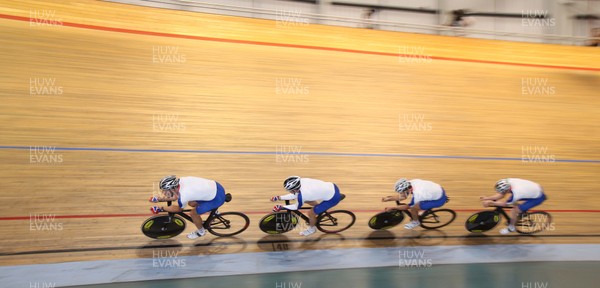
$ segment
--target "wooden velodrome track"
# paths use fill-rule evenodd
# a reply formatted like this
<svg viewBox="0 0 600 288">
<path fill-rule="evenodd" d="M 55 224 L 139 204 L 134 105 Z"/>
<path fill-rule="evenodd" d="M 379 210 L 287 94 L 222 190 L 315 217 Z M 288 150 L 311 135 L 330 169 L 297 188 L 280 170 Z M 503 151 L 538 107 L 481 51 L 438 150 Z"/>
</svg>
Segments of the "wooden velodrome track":
<svg viewBox="0 0 600 288">
<path fill-rule="evenodd" d="M 4 208 L 0 213 L 0 265 L 143 257 L 153 257 L 146 245 L 174 245 L 185 255 L 301 249 L 422 245 L 462 245 L 500 243 L 600 243 L 600 229 L 595 220 L 599 214 L 600 168 L 599 100 L 600 58 L 597 49 L 481 40 L 287 23 L 155 9 L 93 1 L 3 1 L 0 5 L 0 72 L 1 170 Z M 216 179 L 235 197 L 221 211 L 244 211 L 252 218 L 251 227 L 235 239 L 220 239 L 210 236 L 192 242 L 182 235 L 169 241 L 151 241 L 140 233 L 140 223 L 149 216 L 147 199 L 160 177 L 171 173 Z M 348 197 L 338 206 L 357 212 L 356 226 L 338 236 L 317 234 L 305 239 L 292 232 L 284 237 L 268 237 L 257 228 L 257 221 L 273 207 L 268 197 L 282 193 L 281 180 L 294 174 L 336 182 Z M 466 217 L 481 207 L 477 197 L 491 193 L 494 181 L 506 176 L 530 179 L 542 183 L 550 199 L 541 207 L 553 212 L 555 229 L 534 237 L 501 237 L 493 230 L 488 237 L 469 237 L 463 226 Z M 406 231 L 400 226 L 387 233 L 373 233 L 366 224 L 368 218 L 385 207 L 379 198 L 391 193 L 393 182 L 400 177 L 431 179 L 442 184 L 452 199 L 446 206 L 458 210 L 458 220 L 441 231 Z M 29 216 L 51 215 L 61 229 L 39 230 Z M 54 162 L 30 163 L 46 154 L 29 151 L 32 146 L 40 149 L 56 147 Z M 407 63 L 397 52 L 418 50 L 426 61 Z M 276 151 L 325 152 L 286 159 Z M 408 129 L 404 120 L 422 117 L 420 131 Z M 524 162 L 520 159 L 537 156 L 556 162 Z M 522 89 L 543 88 L 547 91 L 533 96 Z M 287 247 L 268 244 L 273 240 L 289 240 Z M 33 89 L 49 89 L 50 95 L 31 94 Z M 522 79 L 541 79 L 543 86 Z M 445 156 L 430 158 L 415 155 Z"/>
</svg>

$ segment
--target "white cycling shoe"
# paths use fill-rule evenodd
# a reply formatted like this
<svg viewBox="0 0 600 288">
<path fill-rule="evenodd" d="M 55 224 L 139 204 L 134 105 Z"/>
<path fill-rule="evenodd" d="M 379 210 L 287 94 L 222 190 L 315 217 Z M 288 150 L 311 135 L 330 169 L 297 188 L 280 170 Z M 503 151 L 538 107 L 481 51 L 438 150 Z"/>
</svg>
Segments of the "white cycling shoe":
<svg viewBox="0 0 600 288">
<path fill-rule="evenodd" d="M 187 238 L 192 239 L 196 239 L 200 237 L 205 235 L 206 234 L 206 230 L 203 228 L 202 228 L 198 230 L 190 233 L 187 236 Z"/>
<path fill-rule="evenodd" d="M 420 226 L 420 222 L 418 221 L 412 221 L 404 225 L 404 228 L 407 229 L 413 229 L 418 226 Z"/>
<path fill-rule="evenodd" d="M 500 230 L 500 234 L 505 235 L 511 233 L 516 231 L 514 230 L 516 230 L 514 226 L 510 225 L 506 228 L 504 228 Z"/>
<path fill-rule="evenodd" d="M 310 226 L 309 228 L 299 233 L 302 236 L 308 236 L 316 232 L 316 227 L 314 226 Z"/>
</svg>

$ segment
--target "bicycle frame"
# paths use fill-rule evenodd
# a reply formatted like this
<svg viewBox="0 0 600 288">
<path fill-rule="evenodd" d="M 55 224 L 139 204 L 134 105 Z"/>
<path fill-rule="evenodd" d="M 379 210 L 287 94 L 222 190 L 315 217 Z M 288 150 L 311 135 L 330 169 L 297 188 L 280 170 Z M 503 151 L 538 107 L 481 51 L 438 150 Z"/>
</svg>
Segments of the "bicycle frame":
<svg viewBox="0 0 600 288">
<path fill-rule="evenodd" d="M 412 215 L 409 209 L 411 208 L 403 210 L 397 209 L 395 209 L 404 213 L 412 220 L 415 220 L 412 217 Z M 404 205 L 408 206 L 408 204 L 400 202 L 401 201 L 395 201 L 397 205 L 397 206 Z"/>
<path fill-rule="evenodd" d="M 511 220 L 511 218 L 507 212 L 506 213 L 505 209 L 511 209 L 515 206 L 496 206 L 496 208 L 494 211 L 498 212 L 498 214 L 502 215 L 507 221 L 509 224 Z M 518 220 L 517 218 L 517 224 L 518 222 L 519 218 Z M 519 214 L 522 215 L 523 213 Z M 518 215 L 517 217 L 519 217 Z"/>
<path fill-rule="evenodd" d="M 302 219 L 307 222 L 310 222 L 310 220 L 308 216 L 307 216 L 299 210 L 305 210 L 315 208 L 313 207 L 301 207 L 296 210 L 283 209 L 289 214 L 294 214 L 298 216 Z M 329 211 L 325 211 L 315 216 L 317 219 L 322 215 L 327 215 Z M 343 193 L 341 196 L 340 202 L 344 200 L 346 196 Z M 285 205 L 289 205 L 290 204 L 290 200 L 285 200 Z"/>
<path fill-rule="evenodd" d="M 312 209 L 312 207 L 301 207 L 296 210 L 283 209 L 288 213 L 293 214 L 294 214 L 298 216 L 307 222 L 310 222 L 310 218 L 303 213 L 299 211 L 302 210 Z M 286 205 L 288 205 L 290 204 L 290 200 L 285 200 Z M 327 211 L 326 211 L 321 214 L 327 213 Z M 317 217 L 317 219 L 320 214 L 315 216 Z"/>
<path fill-rule="evenodd" d="M 507 221 L 510 221 L 511 219 L 507 212 L 506 214 L 505 208 L 506 209 L 509 209 L 513 207 L 503 207 L 497 206 L 495 211 L 497 211 L 500 215 L 504 216 Z"/>
<path fill-rule="evenodd" d="M 166 223 L 170 223 L 170 222 L 174 215 L 177 215 L 182 217 L 192 223 L 193 223 L 193 219 L 186 213 L 184 212 L 189 212 L 192 210 L 190 209 L 186 209 L 180 212 L 168 212 L 169 218 L 169 222 Z M 215 217 L 217 209 L 212 209 L 208 217 L 203 221 L 203 226 L 204 228 L 208 228 L 213 218 Z M 172 201 L 167 201 L 167 206 L 171 206 L 172 205 Z"/>
</svg>

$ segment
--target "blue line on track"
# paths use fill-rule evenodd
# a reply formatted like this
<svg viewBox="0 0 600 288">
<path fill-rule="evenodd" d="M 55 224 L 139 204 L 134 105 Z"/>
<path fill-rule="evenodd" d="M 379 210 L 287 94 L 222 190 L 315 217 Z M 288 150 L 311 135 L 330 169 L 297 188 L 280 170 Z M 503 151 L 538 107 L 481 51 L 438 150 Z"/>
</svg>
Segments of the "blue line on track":
<svg viewBox="0 0 600 288">
<path fill-rule="evenodd" d="M 192 150 L 170 149 L 141 149 L 119 148 L 103 148 L 81 147 L 51 147 L 56 151 L 93 151 L 116 152 L 156 153 L 187 153 L 210 154 L 230 154 L 253 155 L 277 155 L 277 154 L 330 156 L 353 157 L 391 157 L 406 158 L 429 159 L 453 159 L 474 160 L 497 161 L 522 161 L 522 158 L 510 157 L 496 157 L 474 156 L 431 155 L 404 154 L 384 153 L 351 153 L 329 152 L 302 152 L 284 153 L 276 151 L 242 151 L 220 150 Z M 600 160 L 570 159 L 555 159 L 554 162 L 571 163 L 600 163 Z M 7 149 L 28 150 L 32 147 L 44 147 L 42 146 L 0 146 L 0 149 L 7 150 Z"/>
</svg>

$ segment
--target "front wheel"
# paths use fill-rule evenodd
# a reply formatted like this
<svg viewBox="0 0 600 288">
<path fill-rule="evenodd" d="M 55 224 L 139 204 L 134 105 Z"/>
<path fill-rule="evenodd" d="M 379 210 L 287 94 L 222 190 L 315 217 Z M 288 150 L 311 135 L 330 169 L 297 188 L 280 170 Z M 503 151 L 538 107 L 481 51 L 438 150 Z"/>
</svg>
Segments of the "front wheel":
<svg viewBox="0 0 600 288">
<path fill-rule="evenodd" d="M 465 227 L 469 232 L 478 233 L 484 232 L 489 230 L 495 227 L 499 223 L 500 219 L 500 215 L 495 211 L 481 211 L 470 216 L 465 223 Z"/>
<path fill-rule="evenodd" d="M 214 235 L 223 237 L 236 235 L 244 231 L 249 227 L 250 221 L 248 217 L 244 214 L 239 212 L 225 212 L 214 216 L 210 222 L 208 226 L 207 230 Z"/>
<path fill-rule="evenodd" d="M 420 216 L 420 222 L 422 227 L 426 229 L 435 229 L 443 227 L 448 225 L 454 221 L 456 217 L 456 213 L 450 209 L 436 209 L 434 210 L 428 210 Z"/>
<path fill-rule="evenodd" d="M 389 212 L 382 212 L 377 214 L 370 219 L 368 224 L 371 229 L 377 230 L 388 229 L 393 227 L 399 224 L 403 221 L 404 217 L 404 213 L 400 210 L 393 210 Z"/>
<path fill-rule="evenodd" d="M 337 211 L 325 212 L 320 214 L 317 219 L 317 223 L 316 227 L 321 231 L 325 233 L 336 233 L 341 232 L 349 228 L 354 224 L 356 217 L 352 212 L 345 210 L 335 210 Z"/>
<path fill-rule="evenodd" d="M 546 230 L 553 230 L 554 228 L 551 216 L 548 212 L 538 211 L 538 212 L 526 213 L 520 215 L 515 226 L 517 232 L 523 234 L 532 234 L 540 232 Z"/>
<path fill-rule="evenodd" d="M 159 215 L 150 218 L 143 222 L 141 229 L 143 234 L 150 238 L 157 239 L 166 239 L 174 237 L 178 235 L 186 229 L 186 223 L 184 219 L 180 217 L 175 215 L 171 216 L 167 215 Z"/>
</svg>

